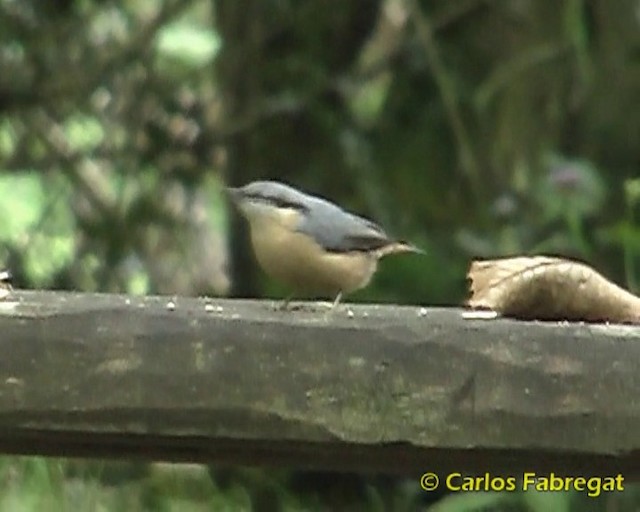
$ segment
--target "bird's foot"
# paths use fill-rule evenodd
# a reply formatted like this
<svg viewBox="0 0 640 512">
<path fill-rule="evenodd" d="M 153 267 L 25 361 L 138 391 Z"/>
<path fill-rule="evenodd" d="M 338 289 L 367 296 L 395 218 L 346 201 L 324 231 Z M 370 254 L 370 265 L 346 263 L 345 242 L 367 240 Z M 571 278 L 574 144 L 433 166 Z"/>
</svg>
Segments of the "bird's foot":
<svg viewBox="0 0 640 512">
<path fill-rule="evenodd" d="M 338 309 L 341 304 L 342 292 L 340 292 L 333 301 L 321 301 L 305 303 L 306 302 L 292 304 L 292 296 L 287 297 L 284 301 L 274 304 L 274 310 L 279 311 L 303 311 L 305 310 L 314 311 L 319 309 L 324 310 L 328 313 Z"/>
</svg>

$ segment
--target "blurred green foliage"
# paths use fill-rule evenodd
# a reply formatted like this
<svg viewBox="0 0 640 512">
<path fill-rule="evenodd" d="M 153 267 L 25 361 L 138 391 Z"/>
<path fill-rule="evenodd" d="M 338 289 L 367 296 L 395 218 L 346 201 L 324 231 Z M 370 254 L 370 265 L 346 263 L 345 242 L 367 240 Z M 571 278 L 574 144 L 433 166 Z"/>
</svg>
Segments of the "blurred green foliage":
<svg viewBox="0 0 640 512">
<path fill-rule="evenodd" d="M 163 511 L 172 512 L 278 510 L 286 512 L 340 510 L 380 512 L 387 511 L 410 512 L 421 510 L 432 512 L 570 512 L 574 511 L 605 512 L 612 510 L 634 511 L 640 498 L 640 487 L 625 483 L 625 492 L 604 494 L 598 498 L 588 497 L 585 493 L 521 491 L 509 492 L 468 492 L 445 495 L 438 493 L 439 501 L 433 505 L 430 494 L 420 490 L 418 479 L 401 479 L 370 475 L 366 481 L 354 474 L 331 475 L 319 473 L 294 473 L 283 470 L 266 471 L 255 469 L 208 469 L 204 465 L 159 463 L 149 464 L 106 461 L 50 459 L 30 457 L 2 457 L 0 461 L 0 510 L 15 512 L 42 510 L 61 511 L 71 510 L 94 511 L 126 510 Z"/>
<path fill-rule="evenodd" d="M 283 295 L 288 292 L 259 274 L 236 215 L 229 216 L 221 190 L 222 183 L 240 185 L 257 178 L 279 179 L 332 199 L 383 224 L 390 231 L 421 246 L 428 255 L 385 259 L 373 284 L 350 300 L 429 304 L 458 304 L 465 295 L 465 275 L 470 258 L 548 253 L 583 259 L 631 290 L 640 291 L 640 119 L 633 107 L 640 102 L 640 34 L 636 0 L 453 0 L 445 3 L 432 0 L 123 0 L 0 1 L 0 261 L 13 272 L 17 286 L 129 293 Z M 296 487 L 296 472 L 228 471 L 189 466 L 138 465 L 3 457 L 0 461 L 0 510 L 327 510 L 348 502 L 362 510 L 414 510 L 428 505 L 414 480 L 362 478 L 330 480 L 335 495 Z M 459 495 L 446 498 L 433 509 L 451 512 L 482 510 L 636 510 L 640 501 L 636 488 L 622 495 L 584 501 L 579 495 Z"/>
</svg>

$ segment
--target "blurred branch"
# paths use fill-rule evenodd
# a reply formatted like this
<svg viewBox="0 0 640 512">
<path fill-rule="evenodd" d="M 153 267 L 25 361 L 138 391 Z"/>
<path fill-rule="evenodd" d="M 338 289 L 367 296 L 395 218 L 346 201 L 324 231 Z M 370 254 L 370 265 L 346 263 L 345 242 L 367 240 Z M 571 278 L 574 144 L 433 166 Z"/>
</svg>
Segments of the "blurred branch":
<svg viewBox="0 0 640 512">
<path fill-rule="evenodd" d="M 219 134 L 222 139 L 254 128 L 262 122 L 277 116 L 297 113 L 305 110 L 307 105 L 323 94 L 333 91 L 343 95 L 378 77 L 381 73 L 386 72 L 397 62 L 407 50 L 407 46 L 403 44 L 398 44 L 385 52 L 381 57 L 356 67 L 355 71 L 318 80 L 315 87 L 302 97 L 293 98 L 288 94 L 282 97 L 273 97 L 264 102 L 262 106 L 226 122 L 226 126 L 220 128 Z M 481 8 L 496 0 L 468 0 L 459 3 L 445 12 L 433 18 L 432 32 L 436 32 L 447 29 L 453 24 Z M 455 105 L 452 110 L 457 111 L 452 115 L 456 118 L 455 125 L 463 125 Z M 466 129 L 462 126 L 462 139 L 467 140 Z M 472 162 L 471 166 L 475 169 L 475 160 L 472 153 L 471 158 Z"/>
<path fill-rule="evenodd" d="M 521 51 L 516 57 L 497 67 L 483 83 L 478 87 L 475 96 L 475 102 L 478 108 L 483 109 L 500 90 L 516 77 L 525 73 L 534 67 L 536 67 L 567 54 L 571 48 L 567 43 L 545 43 Z"/>
<path fill-rule="evenodd" d="M 146 65 L 151 64 L 144 61 L 145 51 L 148 47 L 160 28 L 171 19 L 177 16 L 194 2 L 192 0 L 175 0 L 170 2 L 166 2 L 161 10 L 153 19 L 142 26 L 140 30 L 136 32 L 133 39 L 122 44 L 100 67 L 92 77 L 91 83 L 98 82 L 102 79 L 102 75 L 118 67 L 122 64 L 139 56 Z"/>
<path fill-rule="evenodd" d="M 434 32 L 448 28 L 451 25 L 459 21 L 463 18 L 478 11 L 496 0 L 465 0 L 463 1 L 451 3 L 449 7 L 441 14 L 433 17 L 432 24 L 432 28 Z"/>
<path fill-rule="evenodd" d="M 109 49 L 100 51 L 94 46 L 89 45 L 85 36 L 75 39 L 74 42 L 85 44 L 79 53 L 91 56 L 81 60 L 77 65 L 65 67 L 66 62 L 57 61 L 49 66 L 55 66 L 55 73 L 50 69 L 37 69 L 29 84 L 20 83 L 19 89 L 0 89 L 0 105 L 6 110 L 39 104 L 46 102 L 51 103 L 59 99 L 67 99 L 79 96 L 86 97 L 87 92 L 92 90 L 104 82 L 105 76 L 111 74 L 131 61 L 138 61 L 144 66 L 149 66 L 150 62 L 146 58 L 150 44 L 160 28 L 171 19 L 177 16 L 192 4 L 193 0 L 175 0 L 163 4 L 162 8 L 156 16 L 136 30 L 132 37 Z M 43 75 L 49 78 L 42 81 Z M 85 26 L 90 25 L 86 21 Z"/>
<path fill-rule="evenodd" d="M 116 194 L 111 192 L 112 188 L 104 171 L 92 158 L 72 149 L 59 122 L 42 109 L 33 116 L 34 122 L 29 124 L 31 130 L 38 135 L 40 141 L 46 145 L 50 152 L 58 157 L 55 163 L 91 204 L 102 216 L 122 222 L 127 213 L 122 209 Z M 156 201 L 158 193 L 154 192 L 150 194 L 156 218 L 174 221 L 182 219 L 171 206 L 164 201 Z M 144 197 L 140 197 L 139 201 L 145 201 Z"/>
<path fill-rule="evenodd" d="M 31 129 L 48 148 L 53 153 L 57 155 L 62 164 L 60 168 L 81 191 L 96 209 L 106 216 L 113 217 L 113 213 L 116 208 L 116 198 L 108 194 L 109 187 L 104 178 L 93 163 L 87 158 L 76 153 L 70 146 L 60 124 L 41 108 L 33 116 L 34 122 L 28 123 Z M 85 166 L 78 165 L 80 161 L 90 164 Z"/>
<path fill-rule="evenodd" d="M 424 48 L 427 59 L 441 96 L 449 122 L 457 143 L 462 169 L 474 191 L 480 191 L 479 166 L 470 141 L 470 136 L 462 118 L 452 81 L 446 68 L 440 57 L 431 23 L 421 10 L 417 0 L 408 0 L 409 6 L 419 40 Z"/>
</svg>

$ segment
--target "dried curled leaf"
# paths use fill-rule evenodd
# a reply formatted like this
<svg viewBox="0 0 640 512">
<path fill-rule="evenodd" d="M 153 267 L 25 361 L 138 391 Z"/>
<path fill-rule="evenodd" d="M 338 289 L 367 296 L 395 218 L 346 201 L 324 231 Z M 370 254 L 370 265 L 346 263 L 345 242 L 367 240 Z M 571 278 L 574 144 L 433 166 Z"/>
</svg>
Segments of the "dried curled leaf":
<svg viewBox="0 0 640 512">
<path fill-rule="evenodd" d="M 533 257 L 519 257 L 472 262 L 467 276 L 470 280 L 471 296 L 467 302 L 468 306 L 475 309 L 490 309 L 507 316 L 523 319 L 586 321 L 591 322 L 640 323 L 640 298 L 619 287 L 585 264 L 560 258 L 537 256 Z"/>
</svg>

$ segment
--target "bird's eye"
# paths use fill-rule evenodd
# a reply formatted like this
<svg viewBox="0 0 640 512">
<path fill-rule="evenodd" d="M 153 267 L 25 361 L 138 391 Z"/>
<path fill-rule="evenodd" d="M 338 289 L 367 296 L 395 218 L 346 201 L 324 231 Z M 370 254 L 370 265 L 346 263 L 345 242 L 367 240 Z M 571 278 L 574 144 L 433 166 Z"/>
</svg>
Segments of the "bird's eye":
<svg viewBox="0 0 640 512">
<path fill-rule="evenodd" d="M 299 210 L 304 209 L 304 206 L 298 203 L 293 202 L 277 196 L 269 196 L 262 194 L 248 194 L 247 197 L 254 201 L 263 203 L 281 208 L 291 208 Z"/>
<path fill-rule="evenodd" d="M 271 202 L 277 206 L 283 208 L 292 208 L 299 209 L 300 205 L 287 200 L 280 197 L 272 197 L 268 199 L 271 201 L 269 202 Z"/>
<path fill-rule="evenodd" d="M 249 193 L 251 194 L 246 194 L 246 197 L 252 201 L 257 202 L 270 204 L 273 202 L 271 198 L 263 194 Z"/>
</svg>

